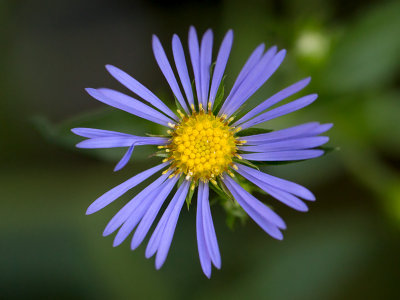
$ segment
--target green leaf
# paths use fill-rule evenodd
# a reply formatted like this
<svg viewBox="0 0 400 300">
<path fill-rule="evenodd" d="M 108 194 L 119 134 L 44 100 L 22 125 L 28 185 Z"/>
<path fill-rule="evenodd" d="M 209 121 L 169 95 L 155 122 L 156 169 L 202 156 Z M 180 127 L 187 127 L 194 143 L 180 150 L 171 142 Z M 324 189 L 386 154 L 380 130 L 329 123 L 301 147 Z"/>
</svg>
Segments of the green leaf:
<svg viewBox="0 0 400 300">
<path fill-rule="evenodd" d="M 157 157 L 161 157 L 165 158 L 169 156 L 165 151 L 159 150 L 161 151 L 158 151 L 150 155 L 149 157 L 155 157 L 153 156 Z"/>
<path fill-rule="evenodd" d="M 262 128 L 249 128 L 240 131 L 236 133 L 236 136 L 240 137 L 245 136 L 255 135 L 260 134 L 272 132 L 274 130 Z"/>
<path fill-rule="evenodd" d="M 233 158 L 233 161 L 239 164 L 242 164 L 252 168 L 254 168 L 258 170 L 259 170 L 259 167 L 256 165 L 247 160 L 243 159 Z"/>
<path fill-rule="evenodd" d="M 177 186 L 179 188 L 185 179 L 185 176 L 182 175 L 182 177 L 181 175 L 178 181 Z"/>
<path fill-rule="evenodd" d="M 194 193 L 195 189 L 192 189 L 190 186 L 189 191 L 187 195 L 185 200 L 187 205 L 187 206 L 188 211 L 190 206 Z"/>
<path fill-rule="evenodd" d="M 217 195 L 223 199 L 229 199 L 229 197 L 217 184 L 217 186 L 211 183 L 212 184 L 209 184 L 210 187 Z"/>
<path fill-rule="evenodd" d="M 222 100 L 224 96 L 225 90 L 224 85 L 224 81 L 226 76 L 223 76 L 222 80 L 217 92 L 215 100 L 214 99 L 213 112 L 214 114 L 218 112 L 222 104 Z"/>
<path fill-rule="evenodd" d="M 185 111 L 180 104 L 176 97 L 174 95 L 175 104 L 177 108 L 177 110 L 179 110 L 183 113 L 185 113 Z"/>
</svg>

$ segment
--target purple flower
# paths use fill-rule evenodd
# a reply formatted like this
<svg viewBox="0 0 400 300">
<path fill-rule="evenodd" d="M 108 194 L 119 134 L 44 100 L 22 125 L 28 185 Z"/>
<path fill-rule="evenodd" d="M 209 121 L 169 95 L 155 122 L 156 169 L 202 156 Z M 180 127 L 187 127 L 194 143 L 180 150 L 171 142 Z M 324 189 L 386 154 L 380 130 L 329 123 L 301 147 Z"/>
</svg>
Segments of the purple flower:
<svg viewBox="0 0 400 300">
<path fill-rule="evenodd" d="M 328 141 L 328 137 L 318 136 L 331 128 L 332 124 L 321 124 L 313 122 L 277 131 L 252 134 L 243 130 L 298 110 L 312 103 L 317 98 L 317 94 L 311 94 L 277 107 L 270 108 L 301 90 L 310 82 L 310 78 L 303 79 L 268 98 L 240 118 L 235 118 L 238 110 L 273 74 L 283 61 L 286 51 L 272 47 L 265 52 L 263 44 L 257 47 L 248 59 L 238 76 L 229 94 L 223 102 L 223 76 L 233 42 L 233 31 L 228 31 L 223 40 L 212 73 L 212 57 L 213 35 L 211 30 L 206 31 L 199 43 L 196 31 L 192 26 L 189 31 L 188 45 L 194 80 L 193 89 L 182 44 L 178 36 L 174 35 L 172 41 L 173 56 L 180 85 L 158 38 L 153 36 L 153 49 L 156 60 L 178 103 L 177 114 L 166 106 L 160 99 L 144 86 L 122 70 L 110 65 L 105 67 L 113 77 L 139 97 L 142 101 L 114 90 L 103 88 L 99 89 L 87 88 L 87 92 L 97 100 L 168 128 L 165 137 L 145 137 L 105 130 L 85 128 L 74 128 L 73 133 L 88 138 L 78 144 L 78 148 L 101 148 L 128 147 L 127 152 L 116 166 L 115 171 L 124 167 L 128 162 L 135 147 L 143 145 L 157 145 L 164 159 L 162 163 L 135 176 L 107 192 L 91 204 L 87 210 L 87 215 L 97 212 L 143 181 L 161 171 L 161 175 L 134 197 L 113 217 L 104 230 L 105 236 L 117 231 L 114 241 L 114 247 L 120 244 L 134 231 L 130 248 L 135 249 L 142 243 L 165 201 L 177 184 L 178 187 L 151 236 L 145 252 L 147 259 L 156 254 L 155 262 L 157 270 L 163 265 L 168 253 L 181 209 L 187 199 L 197 187 L 197 211 L 196 224 L 198 248 L 201 266 L 206 276 L 211 277 L 211 265 L 221 268 L 221 259 L 209 203 L 209 188 L 223 188 L 263 230 L 276 239 L 283 239 L 281 231 L 286 228 L 285 222 L 272 210 L 244 189 L 235 179 L 235 173 L 254 184 L 276 199 L 299 211 L 308 211 L 307 206 L 303 200 L 314 201 L 315 197 L 309 190 L 295 183 L 266 174 L 253 167 L 248 161 L 262 162 L 305 160 L 321 156 L 324 152 L 319 147 Z"/>
</svg>

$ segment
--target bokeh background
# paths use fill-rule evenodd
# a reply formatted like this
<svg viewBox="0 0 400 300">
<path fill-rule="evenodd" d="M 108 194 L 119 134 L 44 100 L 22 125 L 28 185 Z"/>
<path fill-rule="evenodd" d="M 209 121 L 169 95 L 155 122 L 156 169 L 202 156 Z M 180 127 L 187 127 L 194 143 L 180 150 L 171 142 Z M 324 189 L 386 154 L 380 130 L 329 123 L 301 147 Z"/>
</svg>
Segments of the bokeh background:
<svg viewBox="0 0 400 300">
<path fill-rule="evenodd" d="M 0 184 L 1 195 L 0 224 L 0 299 L 399 299 L 400 254 L 400 1 L 345 0 L 231 1 L 165 1 L 1 0 L 0 5 Z M 267 197 L 263 197 L 288 223 L 284 241 L 278 242 L 268 236 L 250 220 L 244 226 L 238 221 L 232 231 L 226 227 L 224 210 L 216 205 L 212 210 L 222 256 L 222 271 L 214 270 L 210 281 L 203 276 L 198 259 L 195 232 L 195 207 L 183 208 L 167 262 L 159 272 L 154 269 L 153 260 L 144 259 L 144 246 L 133 252 L 129 250 L 129 242 L 113 249 L 112 237 L 102 238 L 102 231 L 108 221 L 143 185 L 100 212 L 90 216 L 84 216 L 87 206 L 104 192 L 157 162 L 154 158 L 146 159 L 152 147 L 137 148 L 129 165 L 122 171 L 113 174 L 112 170 L 123 149 L 95 151 L 74 149 L 80 139 L 69 132 L 71 127 L 84 126 L 141 134 L 162 131 L 150 123 L 98 103 L 84 92 L 83 88 L 105 86 L 127 91 L 106 73 L 104 65 L 108 63 L 121 67 L 147 86 L 173 107 L 173 98 L 151 52 L 151 34 L 157 33 L 171 58 L 170 38 L 177 32 L 186 44 L 189 25 L 195 25 L 201 33 L 209 27 L 214 29 L 216 45 L 220 42 L 227 29 L 234 28 L 235 40 L 227 71 L 226 85 L 228 89 L 251 51 L 261 42 L 287 49 L 289 54 L 272 79 L 251 98 L 256 103 L 282 88 L 309 75 L 314 79 L 304 92 L 318 92 L 319 100 L 309 107 L 266 124 L 266 128 L 277 129 L 308 121 L 333 122 L 330 146 L 339 148 L 322 158 L 300 163 L 267 167 L 266 171 L 309 187 L 317 196 L 308 213 L 296 212 Z"/>
</svg>

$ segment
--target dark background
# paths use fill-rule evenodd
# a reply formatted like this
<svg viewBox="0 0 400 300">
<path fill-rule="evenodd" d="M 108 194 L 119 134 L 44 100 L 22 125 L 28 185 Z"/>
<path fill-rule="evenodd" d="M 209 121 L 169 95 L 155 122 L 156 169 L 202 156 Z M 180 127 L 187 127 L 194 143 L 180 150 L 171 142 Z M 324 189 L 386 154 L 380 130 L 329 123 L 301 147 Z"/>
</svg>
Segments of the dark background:
<svg viewBox="0 0 400 300">
<path fill-rule="evenodd" d="M 1 0 L 0 5 L 0 198 L 0 299 L 298 299 L 398 299 L 400 272 L 400 121 L 400 1 L 291 0 L 287 1 L 79 1 L 9 1 Z M 177 32 L 186 46 L 188 27 L 194 24 L 200 33 L 210 27 L 214 29 L 216 46 L 230 27 L 234 30 L 235 40 L 227 70 L 226 84 L 228 89 L 251 51 L 261 42 L 287 49 L 289 53 L 281 67 L 272 78 L 251 100 L 260 101 L 282 88 L 309 75 L 314 79 L 304 92 L 317 92 L 320 98 L 310 107 L 266 124 L 267 128 L 277 129 L 308 121 L 333 122 L 330 145 L 341 149 L 315 160 L 265 169 L 271 173 L 307 186 L 316 194 L 317 200 L 306 214 L 294 211 L 270 199 L 265 198 L 287 222 L 284 242 L 275 241 L 249 220 L 245 227 L 238 223 L 233 231 L 225 227 L 225 214 L 220 207 L 213 207 L 213 215 L 222 257 L 222 271 L 214 270 L 210 281 L 202 273 L 198 259 L 195 231 L 195 208 L 183 209 L 167 261 L 160 271 L 154 270 L 153 261 L 144 259 L 144 245 L 132 253 L 127 242 L 117 248 L 112 247 L 112 237 L 102 238 L 101 233 L 110 218 L 133 194 L 127 195 L 93 216 L 85 217 L 87 206 L 105 191 L 154 164 L 157 159 L 147 159 L 151 147 L 135 149 L 131 163 L 119 173 L 111 172 L 123 150 L 78 150 L 73 147 L 80 139 L 68 132 L 71 127 L 83 126 L 123 131 L 136 134 L 161 131 L 150 123 L 98 103 L 84 92 L 83 88 L 105 86 L 127 91 L 108 75 L 103 66 L 108 63 L 121 67 L 173 106 L 172 95 L 152 55 L 151 34 L 157 33 L 171 59 L 170 38 Z"/>
</svg>

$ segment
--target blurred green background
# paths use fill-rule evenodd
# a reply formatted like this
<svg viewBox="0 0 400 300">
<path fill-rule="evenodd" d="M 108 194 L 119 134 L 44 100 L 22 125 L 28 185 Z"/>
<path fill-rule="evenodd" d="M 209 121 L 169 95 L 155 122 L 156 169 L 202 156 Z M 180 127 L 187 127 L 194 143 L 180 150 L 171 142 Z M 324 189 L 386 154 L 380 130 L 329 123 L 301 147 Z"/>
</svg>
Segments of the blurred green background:
<svg viewBox="0 0 400 300">
<path fill-rule="evenodd" d="M 1 198 L 0 221 L 0 299 L 399 299 L 400 260 L 400 1 L 299 0 L 279 1 L 126 1 L 38 0 L 24 1 L 0 0 L 0 176 Z M 225 226 L 225 212 L 219 206 L 212 209 L 222 257 L 222 271 L 214 270 L 210 281 L 202 273 L 198 259 L 195 232 L 195 207 L 183 208 L 167 262 L 159 272 L 154 269 L 153 260 L 144 259 L 144 246 L 131 253 L 128 242 L 113 249 L 112 237 L 102 238 L 102 232 L 108 221 L 143 185 L 95 215 L 85 216 L 87 206 L 105 191 L 154 164 L 156 159 L 146 159 L 152 147 L 135 149 L 131 162 L 123 171 L 112 173 L 113 166 L 123 153 L 122 149 L 94 151 L 73 148 L 80 139 L 69 133 L 71 127 L 82 126 L 124 131 L 130 133 L 162 132 L 150 123 L 98 103 L 84 92 L 83 88 L 105 86 L 127 91 L 108 75 L 103 67 L 107 63 L 121 67 L 172 105 L 172 96 L 151 52 L 151 34 L 157 33 L 171 58 L 170 38 L 177 32 L 186 44 L 188 26 L 194 24 L 201 33 L 209 27 L 214 29 L 216 45 L 220 42 L 227 29 L 234 28 L 235 40 L 227 71 L 226 83 L 229 88 L 251 51 L 261 42 L 287 49 L 288 54 L 282 66 L 267 84 L 251 98 L 254 104 L 276 91 L 309 75 L 314 79 L 304 93 L 318 92 L 319 100 L 309 107 L 270 123 L 265 127 L 277 129 L 308 121 L 333 122 L 330 145 L 341 148 L 319 159 L 293 164 L 269 167 L 266 171 L 309 187 L 318 198 L 306 214 L 294 211 L 269 198 L 263 197 L 288 222 L 284 242 L 275 241 L 249 220 L 245 227 L 238 223 L 233 231 Z"/>
</svg>

